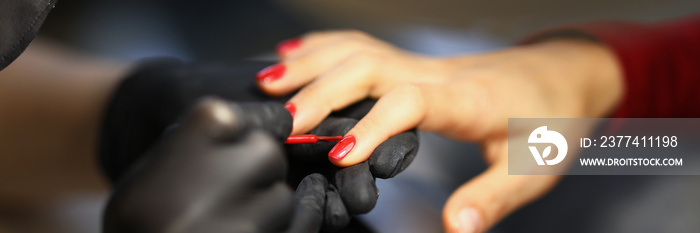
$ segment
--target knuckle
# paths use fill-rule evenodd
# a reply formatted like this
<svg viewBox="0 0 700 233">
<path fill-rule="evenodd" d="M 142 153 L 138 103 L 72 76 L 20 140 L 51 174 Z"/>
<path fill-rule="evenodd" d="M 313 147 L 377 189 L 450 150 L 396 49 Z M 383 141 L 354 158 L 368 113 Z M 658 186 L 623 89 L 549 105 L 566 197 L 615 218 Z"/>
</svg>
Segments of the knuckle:
<svg viewBox="0 0 700 233">
<path fill-rule="evenodd" d="M 353 54 L 348 58 L 348 62 L 352 64 L 353 65 L 359 66 L 368 69 L 374 69 L 379 63 L 381 59 L 380 55 L 376 53 L 367 51 L 360 51 Z"/>
<path fill-rule="evenodd" d="M 320 83 L 318 82 L 312 82 L 312 83 L 306 86 L 298 92 L 296 96 L 294 97 L 295 101 L 295 105 L 297 103 L 301 103 L 318 104 L 319 102 L 318 96 L 324 94 L 320 92 L 324 91 L 323 90 L 323 86 L 318 84 Z"/>
<path fill-rule="evenodd" d="M 367 44 L 359 40 L 349 39 L 351 40 L 346 40 L 342 42 L 339 46 L 341 48 L 345 49 L 346 51 L 350 51 L 354 53 L 350 55 L 354 55 L 357 54 L 361 51 L 367 50 Z"/>
<path fill-rule="evenodd" d="M 322 30 L 318 31 L 315 31 L 309 32 L 303 35 L 303 38 L 306 39 L 315 39 L 328 38 L 337 37 L 341 34 L 338 31 L 334 30 Z"/>
<path fill-rule="evenodd" d="M 371 133 L 369 132 L 377 131 L 377 129 L 383 129 L 383 126 L 377 119 L 373 118 L 366 117 L 359 121 L 358 123 L 353 129 L 352 131 L 362 134 Z"/>
<path fill-rule="evenodd" d="M 393 86 L 386 95 L 381 98 L 382 99 L 389 103 L 394 103 L 397 109 L 402 109 L 409 113 L 418 113 L 413 120 L 420 121 L 428 112 L 430 107 L 427 101 L 428 91 L 423 85 L 414 83 L 406 83 Z"/>
<path fill-rule="evenodd" d="M 353 39 L 365 39 L 370 37 L 367 33 L 359 30 L 354 29 L 350 29 L 345 31 L 346 36 Z"/>
<path fill-rule="evenodd" d="M 407 83 L 398 85 L 391 90 L 390 95 L 397 96 L 410 102 L 418 104 L 422 104 L 425 98 L 426 94 L 424 88 L 420 84 L 410 83 Z"/>
<path fill-rule="evenodd" d="M 237 116 L 235 112 L 230 108 L 225 100 L 219 98 L 213 97 L 205 97 L 198 101 L 191 113 L 198 122 L 206 122 L 210 124 L 219 125 L 232 125 L 236 123 Z"/>
<path fill-rule="evenodd" d="M 272 136 L 262 130 L 254 130 L 249 132 L 241 143 L 237 146 L 236 150 L 242 153 L 251 154 L 256 156 L 251 156 L 244 159 L 233 157 L 230 159 L 237 162 L 235 166 L 242 172 L 239 174 L 248 174 L 259 178 L 253 179 L 259 184 L 269 184 L 283 177 L 286 173 L 287 167 L 285 158 L 282 156 L 283 152 L 281 148 Z M 229 169 L 230 165 L 221 164 Z"/>
<path fill-rule="evenodd" d="M 309 32 L 303 35 L 303 37 L 307 39 L 312 38 L 322 37 L 322 36 L 330 34 L 332 32 L 326 31 L 311 31 L 313 32 Z"/>
<path fill-rule="evenodd" d="M 413 132 L 409 131 L 397 135 L 388 139 L 375 149 L 369 160 L 370 170 L 375 177 L 382 178 L 391 178 L 406 169 L 416 156 L 418 148 L 418 142 L 417 135 Z"/>
</svg>

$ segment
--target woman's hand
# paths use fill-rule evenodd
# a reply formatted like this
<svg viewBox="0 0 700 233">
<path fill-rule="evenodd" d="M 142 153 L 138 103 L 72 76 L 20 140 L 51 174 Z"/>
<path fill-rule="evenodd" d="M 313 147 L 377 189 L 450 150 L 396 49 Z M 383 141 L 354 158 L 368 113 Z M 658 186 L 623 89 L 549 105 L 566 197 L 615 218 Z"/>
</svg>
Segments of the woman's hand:
<svg viewBox="0 0 700 233">
<path fill-rule="evenodd" d="M 613 108 L 621 96 L 622 88 L 619 71 L 611 54 L 604 47 L 590 42 L 571 40 L 550 41 L 486 54 L 442 59 L 424 57 L 403 51 L 361 33 L 352 31 L 315 33 L 284 43 L 280 47 L 281 63 L 260 72 L 258 76 L 259 85 L 267 94 L 282 95 L 303 87 L 289 102 L 288 109 L 295 110 L 293 134 L 303 133 L 311 129 L 330 113 L 367 97 L 380 98 L 373 108 L 329 154 L 330 161 L 339 166 L 349 166 L 366 160 L 380 143 L 392 136 L 413 128 L 437 132 L 454 139 L 479 142 L 490 168 L 458 189 L 448 201 L 443 212 L 445 228 L 449 232 L 483 232 L 517 208 L 542 195 L 557 182 L 558 176 L 507 176 L 507 118 L 602 117 Z"/>
<path fill-rule="evenodd" d="M 302 87 L 305 87 L 288 102 L 296 109 L 293 134 L 305 133 L 312 129 L 333 111 L 339 110 L 368 97 L 379 98 L 396 85 L 409 82 L 439 84 L 449 78 L 449 67 L 438 59 L 423 57 L 396 48 L 361 32 L 353 31 L 342 31 L 340 32 L 319 32 L 310 34 L 300 39 L 294 39 L 280 45 L 278 49 L 282 60 L 279 64 L 271 66 L 258 73 L 258 84 L 265 93 L 275 96 L 288 94 Z M 290 44 L 298 46 L 291 50 Z"/>
</svg>

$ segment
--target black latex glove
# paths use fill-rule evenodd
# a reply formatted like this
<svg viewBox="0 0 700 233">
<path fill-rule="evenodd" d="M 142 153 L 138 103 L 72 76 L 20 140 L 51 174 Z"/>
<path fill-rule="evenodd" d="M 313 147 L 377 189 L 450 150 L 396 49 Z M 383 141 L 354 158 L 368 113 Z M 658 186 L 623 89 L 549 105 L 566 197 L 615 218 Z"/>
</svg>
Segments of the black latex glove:
<svg viewBox="0 0 700 233">
<path fill-rule="evenodd" d="M 323 191 L 327 185 L 324 177 L 318 174 L 307 176 L 298 188 L 296 194 L 297 209 L 294 214 L 293 193 L 284 180 L 287 170 L 287 165 L 280 141 L 291 131 L 291 116 L 279 103 L 259 104 L 231 104 L 219 99 L 208 98 L 202 101 L 179 123 L 177 128 L 170 131 L 124 174 L 111 198 L 105 211 L 103 232 L 128 232 L 132 233 L 177 232 L 318 232 L 322 218 L 321 208 L 325 202 Z M 284 129 L 273 135 L 262 127 L 272 127 Z"/>
<path fill-rule="evenodd" d="M 167 127 L 173 124 L 175 117 L 181 114 L 187 106 L 203 96 L 213 95 L 236 101 L 258 101 L 273 100 L 283 103 L 287 98 L 271 98 L 261 93 L 255 85 L 255 74 L 271 63 L 254 62 L 187 64 L 171 59 L 154 59 L 144 63 L 129 76 L 117 89 L 105 115 L 100 144 L 100 163 L 110 179 L 116 181 L 127 167 L 131 165 L 145 150 L 151 146 Z M 296 185 L 300 179 L 315 171 L 321 171 L 331 182 L 327 184 L 323 194 L 330 204 L 323 208 L 326 213 L 324 225 L 327 230 L 341 229 L 349 218 L 347 210 L 354 214 L 365 213 L 373 208 L 378 197 L 373 177 L 388 178 L 392 177 L 405 168 L 415 156 L 417 149 L 417 137 L 414 131 L 390 139 L 376 150 L 368 162 L 340 170 L 328 162 L 326 155 L 335 142 L 290 147 L 295 169 L 289 174 L 293 179 L 291 183 Z M 357 122 L 350 119 L 339 120 L 330 118 L 311 133 L 321 135 L 342 135 Z M 375 102 L 368 99 L 332 115 L 359 119 L 365 115 Z M 340 193 L 335 187 L 340 183 L 341 189 Z M 312 160 L 308 163 L 298 162 Z"/>
<path fill-rule="evenodd" d="M 179 60 L 170 58 L 156 58 L 145 60 L 129 75 L 122 81 L 114 92 L 103 117 L 102 129 L 100 133 L 99 158 L 100 165 L 110 181 L 116 182 L 124 171 L 146 151 L 149 147 L 153 145 L 166 129 L 174 124 L 177 118 L 202 97 L 215 96 L 228 100 L 239 102 L 267 101 L 274 100 L 259 92 L 254 84 L 254 74 L 269 64 L 262 62 L 210 63 L 206 64 L 186 64 Z M 273 127 L 268 130 L 280 130 Z"/>
<path fill-rule="evenodd" d="M 340 168 L 332 164 L 327 158 L 328 151 L 338 142 L 321 142 L 314 144 L 286 145 L 290 156 L 290 180 L 293 185 L 309 173 L 321 173 L 329 179 L 326 196 L 325 216 L 323 225 L 323 229 L 330 232 L 334 232 L 346 226 L 350 220 L 350 215 L 360 214 L 368 212 L 375 206 L 379 193 L 375 184 L 375 178 L 389 178 L 393 177 L 406 168 L 416 155 L 418 147 L 418 139 L 415 131 L 408 131 L 395 136 L 382 143 L 373 153 L 368 161 L 348 167 Z M 309 133 L 319 135 L 345 135 L 359 120 L 348 118 L 329 117 Z"/>
</svg>

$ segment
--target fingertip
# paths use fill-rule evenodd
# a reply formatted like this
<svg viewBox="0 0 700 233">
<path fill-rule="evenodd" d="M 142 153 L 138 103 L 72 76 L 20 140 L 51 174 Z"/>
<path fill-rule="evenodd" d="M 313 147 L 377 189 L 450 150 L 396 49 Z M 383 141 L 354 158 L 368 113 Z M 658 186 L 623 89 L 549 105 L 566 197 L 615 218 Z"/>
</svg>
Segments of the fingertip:
<svg viewBox="0 0 700 233">
<path fill-rule="evenodd" d="M 287 72 L 287 67 L 283 64 L 279 63 L 267 67 L 263 69 L 256 74 L 256 83 L 259 89 L 264 93 L 271 96 L 281 96 L 287 94 L 280 87 L 278 80 L 282 78 Z"/>
<path fill-rule="evenodd" d="M 273 82 L 281 78 L 285 73 L 287 69 L 285 64 L 279 63 L 267 67 L 263 69 L 256 74 L 256 79 L 259 83 L 263 83 L 264 84 Z"/>
<path fill-rule="evenodd" d="M 346 135 L 329 153 L 329 158 L 330 162 L 339 167 L 348 167 L 368 160 L 373 152 L 381 142 L 385 141 L 388 137 L 383 137 L 380 132 L 376 132 L 372 127 L 366 127 L 367 123 L 363 124 L 361 120 L 354 128 L 349 131 Z"/>
<path fill-rule="evenodd" d="M 307 102 L 309 101 L 301 101 L 294 99 L 297 97 L 293 97 L 288 103 L 293 105 L 288 109 L 291 113 L 293 110 L 293 126 L 292 135 L 297 135 L 306 133 L 310 131 L 315 127 L 322 122 L 324 118 L 330 114 L 330 110 L 326 111 L 324 108 L 318 107 L 318 104 Z M 322 136 L 336 136 L 334 135 L 319 135 Z"/>
<path fill-rule="evenodd" d="M 284 108 L 291 114 L 292 118 L 293 118 L 296 112 L 296 106 L 292 103 L 288 103 L 284 105 Z"/>
<path fill-rule="evenodd" d="M 205 135 L 209 138 L 220 140 L 232 139 L 237 137 L 245 126 L 245 125 L 241 120 L 240 113 L 233 110 L 225 100 L 215 97 L 204 97 L 199 100 L 177 124 L 177 127 L 189 130 L 198 131 L 204 133 L 199 135 Z"/>
<path fill-rule="evenodd" d="M 459 187 L 448 199 L 443 211 L 444 228 L 452 230 L 450 232 L 463 232 L 470 229 L 474 232 L 481 232 L 485 231 L 518 208 L 543 195 L 556 181 L 557 176 L 509 176 L 507 172 L 507 160 L 499 160 L 483 173 Z"/>
<path fill-rule="evenodd" d="M 444 218 L 444 222 L 445 231 L 449 233 L 475 233 L 480 232 L 482 224 L 480 215 L 478 211 L 474 208 L 470 207 L 457 207 L 460 208 L 446 214 Z"/>
<path fill-rule="evenodd" d="M 492 193 L 497 191 L 489 186 L 483 186 L 484 182 L 491 183 L 499 181 L 488 178 L 491 174 L 483 174 L 464 184 L 460 187 L 450 196 L 445 204 L 443 211 L 443 224 L 446 232 L 450 233 L 475 232 L 479 232 L 484 231 L 484 220 L 486 216 L 482 215 L 502 211 L 502 203 L 497 196 L 501 193 Z"/>
<path fill-rule="evenodd" d="M 375 177 L 385 179 L 392 178 L 407 168 L 414 159 L 417 154 L 419 146 L 418 137 L 416 131 L 407 131 L 392 137 L 381 143 L 372 153 L 369 159 L 370 170 Z"/>
<path fill-rule="evenodd" d="M 328 156 L 330 161 L 337 165 L 342 164 L 346 164 L 350 161 L 345 160 L 345 158 L 354 148 L 356 144 L 356 137 L 351 135 L 346 136 L 333 147 L 329 152 Z M 341 167 L 349 166 L 354 164 L 349 164 L 347 165 Z"/>
<path fill-rule="evenodd" d="M 459 233 L 459 227 L 458 223 L 452 216 L 452 215 L 447 214 L 447 211 L 443 210 L 443 218 L 442 216 L 443 223 L 443 227 L 445 232 L 448 233 Z"/>
<path fill-rule="evenodd" d="M 293 91 L 296 86 L 297 85 L 293 84 L 294 80 L 290 80 L 289 75 L 291 71 L 288 64 L 278 63 L 273 65 L 266 67 L 259 71 L 255 76 L 256 83 L 262 92 L 270 96 L 279 97 L 288 94 Z"/>
<path fill-rule="evenodd" d="M 334 180 L 347 211 L 351 214 L 362 214 L 371 211 L 377 203 L 379 192 L 376 186 L 374 177 L 369 171 L 369 165 L 365 162 L 356 165 L 340 169 L 334 174 Z"/>
<path fill-rule="evenodd" d="M 361 163 L 367 161 L 377 145 L 372 139 L 364 140 L 359 140 L 357 136 L 350 135 L 345 137 L 341 142 L 347 140 L 344 144 L 338 143 L 329 153 L 329 158 L 330 162 L 339 167 L 347 167 Z"/>
<path fill-rule="evenodd" d="M 359 163 L 363 161 L 357 161 L 348 159 L 344 160 L 340 159 L 336 159 L 329 156 L 329 161 L 333 164 L 338 167 L 347 167 L 358 164 Z"/>
<path fill-rule="evenodd" d="M 277 45 L 276 50 L 277 54 L 281 57 L 285 57 L 287 56 L 293 51 L 300 47 L 302 43 L 302 39 L 298 37 L 286 40 L 281 42 Z"/>
<path fill-rule="evenodd" d="M 374 143 L 369 140 L 359 140 L 357 136 L 351 135 L 347 135 L 332 148 L 328 155 L 328 157 L 330 162 L 339 167 L 347 167 L 351 166 L 367 161 L 372 152 L 376 147 L 375 143 Z"/>
</svg>

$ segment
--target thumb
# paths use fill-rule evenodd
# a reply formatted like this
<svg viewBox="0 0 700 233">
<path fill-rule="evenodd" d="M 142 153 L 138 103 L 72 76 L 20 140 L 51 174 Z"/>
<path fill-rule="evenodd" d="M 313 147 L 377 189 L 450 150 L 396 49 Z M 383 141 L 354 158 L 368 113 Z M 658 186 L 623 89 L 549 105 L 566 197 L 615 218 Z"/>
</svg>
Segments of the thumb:
<svg viewBox="0 0 700 233">
<path fill-rule="evenodd" d="M 518 208 L 541 196 L 554 186 L 561 176 L 531 175 L 508 175 L 507 152 L 507 142 L 497 147 L 498 155 L 490 158 L 499 158 L 483 173 L 458 188 L 449 198 L 443 210 L 443 223 L 446 233 L 463 233 L 484 232 Z M 489 157 L 489 147 L 485 148 L 487 157 Z"/>
</svg>

